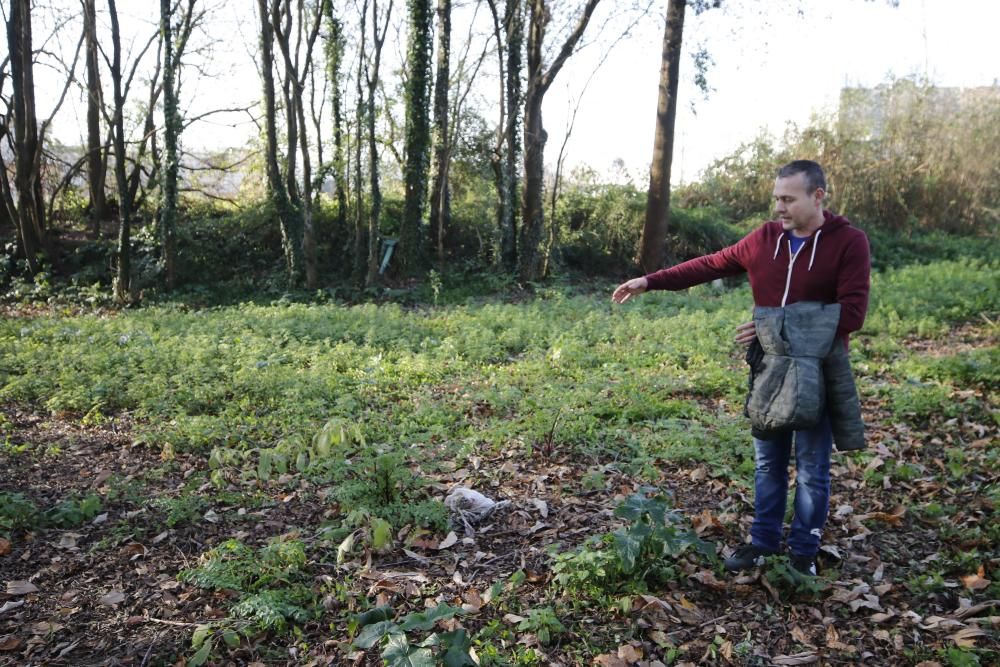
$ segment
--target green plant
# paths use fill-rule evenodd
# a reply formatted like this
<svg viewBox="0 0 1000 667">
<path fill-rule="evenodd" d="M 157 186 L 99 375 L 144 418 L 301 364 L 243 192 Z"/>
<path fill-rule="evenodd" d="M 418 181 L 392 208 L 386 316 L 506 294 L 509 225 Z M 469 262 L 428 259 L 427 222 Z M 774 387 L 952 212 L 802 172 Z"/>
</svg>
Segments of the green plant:
<svg viewBox="0 0 1000 667">
<path fill-rule="evenodd" d="M 554 637 L 566 632 L 566 628 L 562 625 L 551 606 L 527 610 L 528 616 L 517 625 L 518 629 L 535 633 L 541 645 L 548 645 Z"/>
<path fill-rule="evenodd" d="M 464 613 L 462 609 L 441 602 L 437 607 L 421 612 L 411 612 L 397 621 L 392 620 L 394 613 L 390 608 L 381 607 L 355 618 L 354 624 L 360 631 L 353 641 L 354 646 L 363 649 L 379 646 L 383 659 L 389 667 L 402 667 L 412 665 L 422 665 L 431 666 L 441 664 L 451 667 L 461 667 L 475 664 L 469 653 L 471 642 L 465 630 L 461 628 L 446 632 L 434 632 L 423 638 L 414 635 L 432 630 L 439 622 L 449 620 Z"/>
<path fill-rule="evenodd" d="M 11 494 L 0 494 L 0 528 L 7 532 L 26 530 L 36 526 L 39 522 L 40 516 L 37 506 L 32 502 L 19 493 Z"/>
<path fill-rule="evenodd" d="M 788 557 L 784 555 L 769 557 L 765 575 L 776 588 L 791 593 L 795 593 L 813 597 L 817 596 L 829 587 L 829 583 L 823 576 L 810 576 L 799 571 L 793 567 Z"/>
<path fill-rule="evenodd" d="M 573 552 L 553 555 L 554 583 L 565 591 L 581 591 L 594 595 L 604 592 L 614 592 L 623 587 L 658 585 L 677 577 L 676 562 L 691 549 L 705 558 L 714 559 L 716 554 L 712 545 L 700 539 L 680 512 L 671 508 L 666 497 L 650 487 L 645 487 L 627 499 L 615 509 L 615 514 L 629 522 L 609 535 L 593 538 L 586 544 Z"/>
<path fill-rule="evenodd" d="M 304 623 L 316 615 L 316 595 L 309 584 L 310 580 L 305 568 L 307 560 L 303 543 L 299 541 L 277 538 L 260 548 L 255 549 L 237 540 L 228 540 L 203 555 L 199 566 L 179 572 L 178 578 L 202 588 L 217 590 L 232 590 L 238 594 L 230 609 L 233 616 L 244 620 L 251 631 L 258 630 L 287 631 L 290 623 Z"/>
<path fill-rule="evenodd" d="M 89 494 L 83 497 L 70 496 L 45 511 L 40 511 L 35 504 L 20 493 L 10 494 L 2 493 L 0 497 L 0 528 L 7 532 L 46 528 L 72 528 L 92 519 L 100 512 L 102 505 L 100 497 L 95 494 Z"/>
</svg>

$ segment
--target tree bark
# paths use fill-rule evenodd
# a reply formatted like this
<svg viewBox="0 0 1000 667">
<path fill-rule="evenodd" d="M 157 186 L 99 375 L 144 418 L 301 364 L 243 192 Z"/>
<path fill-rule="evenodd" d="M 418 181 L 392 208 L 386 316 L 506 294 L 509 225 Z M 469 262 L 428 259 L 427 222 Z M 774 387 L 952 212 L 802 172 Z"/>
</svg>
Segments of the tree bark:
<svg viewBox="0 0 1000 667">
<path fill-rule="evenodd" d="M 165 286 L 168 291 L 174 289 L 176 277 L 176 228 L 178 200 L 178 143 L 180 131 L 180 121 L 176 85 L 176 64 L 174 60 L 174 37 L 172 27 L 172 0 L 161 0 L 161 25 L 163 49 L 164 142 L 165 157 L 164 155 L 162 198 L 160 214 L 160 224 L 162 233 Z"/>
<path fill-rule="evenodd" d="M 430 200 L 430 225 L 434 232 L 434 242 L 438 263 L 444 264 L 444 241 L 446 230 L 450 224 L 449 164 L 450 160 L 449 111 L 450 44 L 451 28 L 451 0 L 438 0 L 436 9 L 437 17 L 437 61 L 434 98 L 434 134 L 433 181 Z"/>
<path fill-rule="evenodd" d="M 100 121 L 101 108 L 103 104 L 103 94 L 100 81 L 99 50 L 96 33 L 96 11 L 95 0 L 82 0 L 85 38 L 87 82 L 87 162 L 90 209 L 89 215 L 91 232 L 95 239 L 100 236 L 100 224 L 110 217 L 105 190 L 107 171 L 106 153 L 102 140 Z"/>
<path fill-rule="evenodd" d="M 312 22 L 306 25 L 307 15 L 303 5 L 299 2 L 296 21 L 298 37 L 293 58 L 291 41 L 292 21 L 291 0 L 279 1 L 275 3 L 272 15 L 272 27 L 284 61 L 286 110 L 289 146 L 286 179 L 291 193 L 294 186 L 293 205 L 301 214 L 302 238 L 302 253 L 307 288 L 315 289 L 318 284 L 316 260 L 316 242 L 313 224 L 313 198 L 312 165 L 305 114 L 305 83 L 312 65 L 312 50 L 319 33 L 321 5 L 314 5 L 315 13 L 308 17 Z M 297 186 L 294 154 L 301 151 L 303 184 L 300 190 Z M 306 49 L 303 63 L 298 60 L 304 32 L 306 35 Z"/>
<path fill-rule="evenodd" d="M 342 64 L 345 44 L 342 24 L 334 15 L 332 2 L 325 0 L 325 8 L 327 15 L 327 76 L 330 87 L 334 142 L 333 173 L 336 188 L 338 229 L 346 228 L 347 200 L 348 186 L 345 171 L 344 142 L 344 123 L 341 94 Z"/>
<path fill-rule="evenodd" d="M 114 285 L 114 298 L 120 304 L 128 303 L 131 299 L 131 246 L 130 233 L 131 213 L 126 170 L 126 152 L 124 130 L 124 97 L 122 84 L 121 47 L 119 23 L 115 0 L 108 0 L 111 23 L 112 45 L 112 59 L 110 70 L 112 80 L 114 109 L 112 123 L 115 164 L 114 168 L 119 204 L 119 228 L 117 258 L 118 265 Z"/>
<path fill-rule="evenodd" d="M 366 109 L 364 90 L 364 79 L 367 30 L 366 24 L 368 8 L 368 0 L 364 0 L 360 16 L 359 34 L 361 38 L 356 77 L 356 111 L 354 148 L 355 164 L 354 177 L 355 181 L 354 222 L 353 274 L 358 284 L 363 284 L 367 271 L 367 228 L 364 212 L 364 194 L 362 188 L 362 151 Z"/>
<path fill-rule="evenodd" d="M 530 7 L 531 12 L 527 46 L 527 87 L 525 92 L 524 147 L 524 192 L 522 206 L 522 225 L 518 260 L 520 279 L 526 281 L 538 280 L 544 276 L 545 259 L 542 246 L 545 231 L 543 195 L 544 149 L 547 137 L 542 120 L 542 103 L 546 92 L 566 61 L 571 56 L 584 32 L 600 0 L 588 0 L 573 30 L 563 43 L 558 54 L 546 71 L 543 66 L 542 58 L 545 30 L 550 17 L 544 0 L 531 0 Z"/>
<path fill-rule="evenodd" d="M 663 40 L 660 79 L 653 154 L 644 225 L 640 245 L 638 263 L 643 273 L 650 273 L 659 269 L 662 263 L 669 216 L 670 196 L 670 179 L 677 101 L 679 66 L 686 0 L 669 0 Z"/>
<path fill-rule="evenodd" d="M 29 0 L 12 0 L 7 27 L 8 46 L 11 67 L 14 140 L 16 211 L 14 215 L 20 248 L 27 262 L 29 272 L 34 275 L 41 269 L 39 254 L 47 249 L 44 215 L 44 203 L 41 196 L 41 144 L 38 130 L 35 103 L 31 22 L 31 4 Z"/>
<path fill-rule="evenodd" d="M 407 56 L 407 75 L 405 83 L 406 116 L 405 139 L 404 190 L 404 211 L 400 229 L 399 249 L 404 270 L 411 272 L 423 262 L 424 224 L 423 219 L 427 197 L 427 187 L 431 142 L 430 102 L 429 98 L 432 44 L 431 33 L 432 23 L 431 0 L 408 0 L 409 28 Z"/>
<path fill-rule="evenodd" d="M 258 0 L 258 7 L 260 23 L 262 63 L 261 67 L 265 114 L 265 159 L 269 196 L 278 217 L 287 269 L 289 285 L 293 286 L 299 284 L 302 268 L 301 229 L 296 216 L 292 212 L 288 194 L 279 166 L 277 144 L 277 130 L 275 90 L 272 68 L 274 36 L 270 19 L 269 0 Z"/>
<path fill-rule="evenodd" d="M 380 235 L 379 231 L 382 200 L 377 137 L 375 131 L 375 92 L 378 88 L 381 54 L 388 28 L 392 7 L 392 0 L 390 0 L 381 32 L 379 30 L 378 0 L 372 0 L 372 17 L 373 57 L 371 70 L 366 73 L 367 87 L 366 119 L 368 132 L 370 197 L 371 201 L 368 222 L 368 257 L 365 284 L 371 287 L 378 279 Z"/>
<path fill-rule="evenodd" d="M 518 251 L 517 239 L 519 230 L 520 192 L 519 166 L 522 157 L 521 124 L 523 48 L 524 44 L 524 12 L 522 0 L 507 0 L 505 11 L 506 55 L 505 95 L 503 103 L 506 109 L 505 148 L 505 158 L 502 175 L 501 240 L 501 252 L 505 266 L 510 271 L 514 271 L 517 263 Z"/>
</svg>

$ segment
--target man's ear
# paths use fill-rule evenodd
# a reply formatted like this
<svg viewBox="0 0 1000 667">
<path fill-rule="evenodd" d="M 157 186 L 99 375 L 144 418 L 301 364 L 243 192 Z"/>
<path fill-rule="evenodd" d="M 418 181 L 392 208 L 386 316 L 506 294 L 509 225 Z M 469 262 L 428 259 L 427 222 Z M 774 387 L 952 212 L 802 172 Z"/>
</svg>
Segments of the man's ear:
<svg viewBox="0 0 1000 667">
<path fill-rule="evenodd" d="M 814 201 L 817 206 L 821 206 L 826 194 L 825 190 L 822 188 L 817 188 L 813 194 Z"/>
</svg>

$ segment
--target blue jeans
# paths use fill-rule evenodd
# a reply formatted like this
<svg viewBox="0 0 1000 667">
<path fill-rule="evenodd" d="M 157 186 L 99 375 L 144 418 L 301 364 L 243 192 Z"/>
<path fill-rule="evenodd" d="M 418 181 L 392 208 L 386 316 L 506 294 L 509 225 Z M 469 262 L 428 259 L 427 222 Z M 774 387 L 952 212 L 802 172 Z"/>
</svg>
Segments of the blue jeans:
<svg viewBox="0 0 1000 667">
<path fill-rule="evenodd" d="M 794 514 L 788 540 L 789 551 L 795 555 L 814 556 L 818 550 L 829 507 L 832 434 L 828 416 L 824 416 L 820 423 L 812 429 L 794 432 L 796 471 L 796 488 L 794 500 Z M 753 544 L 763 549 L 776 552 L 780 549 L 789 478 L 788 468 L 794 434 L 790 432 L 771 440 L 753 439 L 755 450 L 755 517 L 750 531 Z"/>
</svg>

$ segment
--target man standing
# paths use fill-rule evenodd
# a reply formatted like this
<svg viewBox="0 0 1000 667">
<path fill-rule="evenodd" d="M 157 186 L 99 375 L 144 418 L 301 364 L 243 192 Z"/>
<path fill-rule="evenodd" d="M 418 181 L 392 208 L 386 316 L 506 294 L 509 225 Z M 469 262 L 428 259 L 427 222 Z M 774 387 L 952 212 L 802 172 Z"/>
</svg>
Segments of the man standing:
<svg viewBox="0 0 1000 667">
<path fill-rule="evenodd" d="M 848 334 L 861 328 L 867 311 L 870 277 L 870 255 L 867 237 L 844 217 L 834 215 L 821 207 L 826 193 L 826 178 L 820 165 L 810 160 L 796 160 L 779 169 L 773 192 L 777 219 L 764 224 L 735 244 L 721 250 L 623 283 L 615 289 L 612 298 L 616 304 L 649 290 L 679 290 L 726 276 L 748 273 L 755 306 L 781 307 L 804 300 L 841 305 L 837 336 L 846 347 Z M 793 517 L 788 542 L 792 567 L 805 574 L 815 575 L 815 560 L 829 508 L 832 437 L 829 414 L 811 429 L 772 435 L 767 440 L 752 438 L 755 449 L 755 513 L 751 531 L 751 543 L 737 548 L 724 564 L 731 571 L 741 571 L 763 563 L 763 558 L 780 552 L 793 439 L 795 444 L 796 486 Z M 736 342 L 750 346 L 756 335 L 753 321 L 737 326 Z"/>
</svg>

